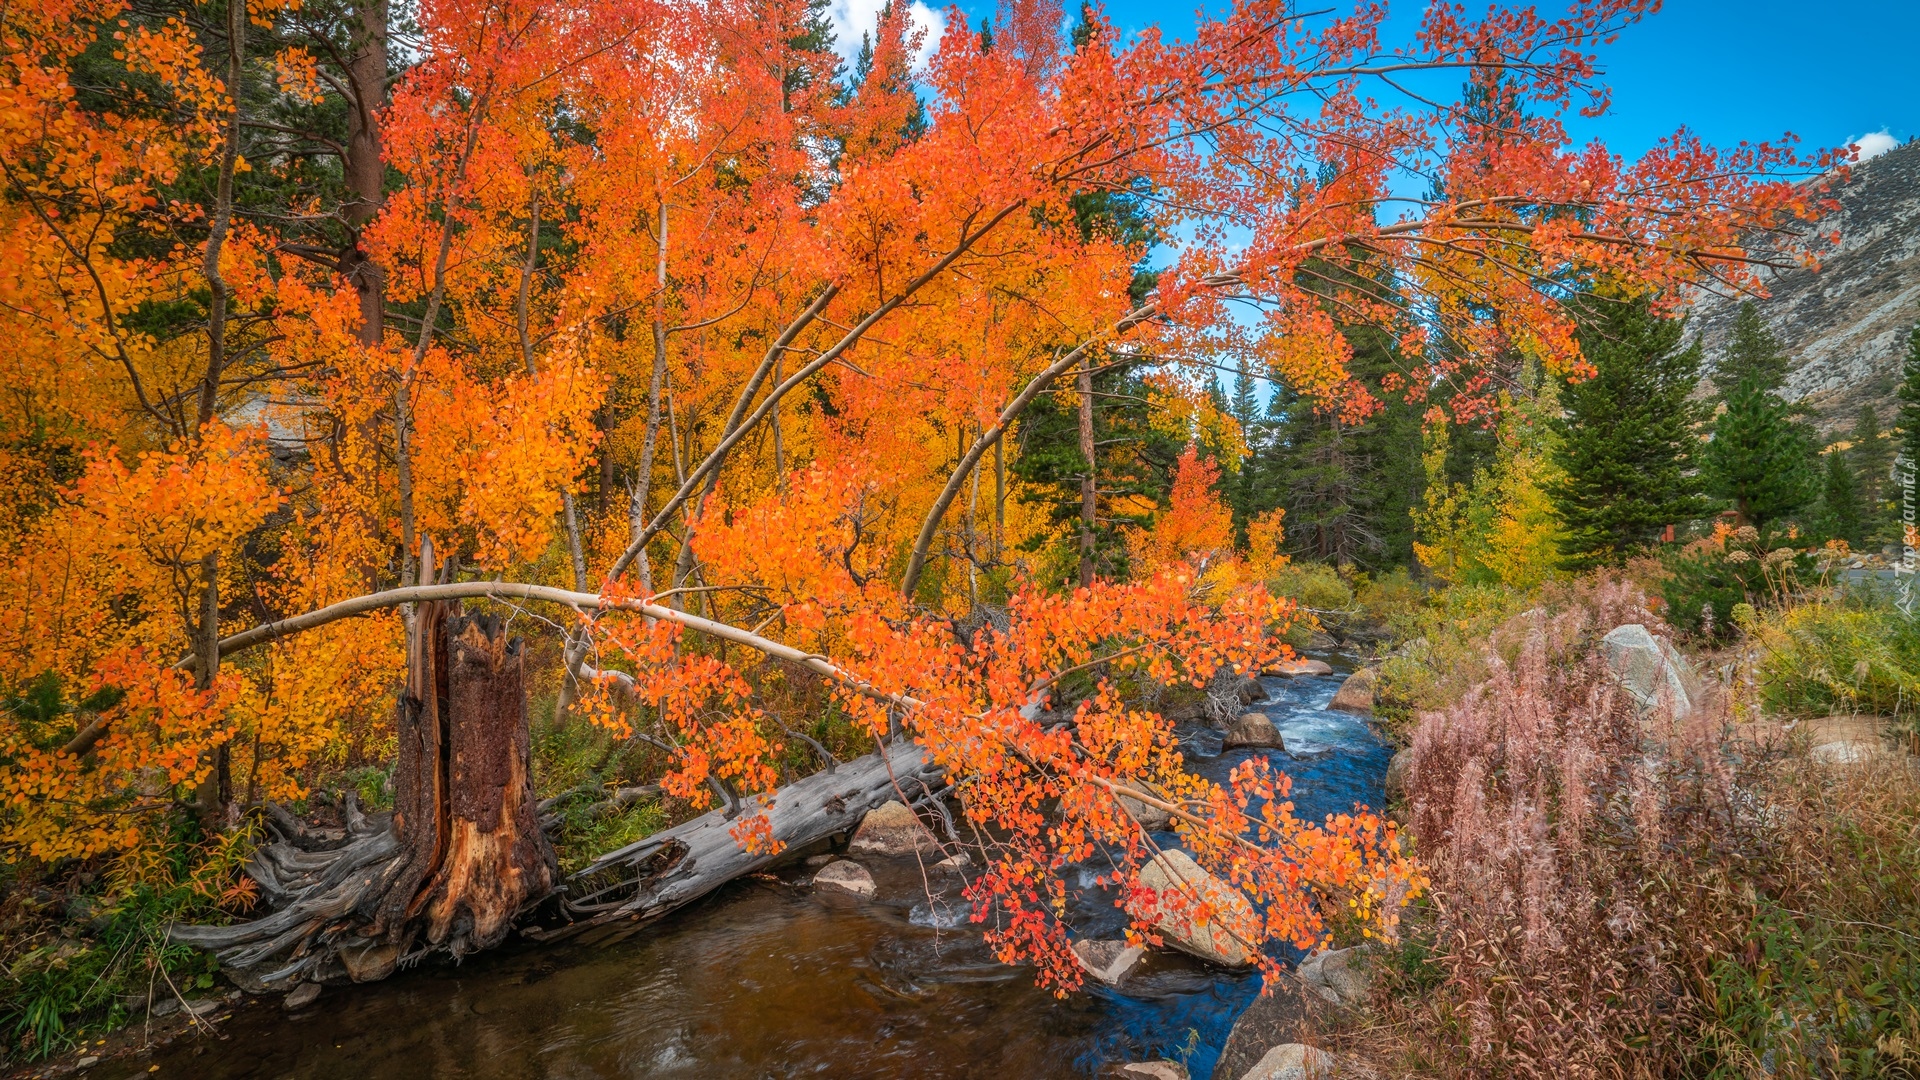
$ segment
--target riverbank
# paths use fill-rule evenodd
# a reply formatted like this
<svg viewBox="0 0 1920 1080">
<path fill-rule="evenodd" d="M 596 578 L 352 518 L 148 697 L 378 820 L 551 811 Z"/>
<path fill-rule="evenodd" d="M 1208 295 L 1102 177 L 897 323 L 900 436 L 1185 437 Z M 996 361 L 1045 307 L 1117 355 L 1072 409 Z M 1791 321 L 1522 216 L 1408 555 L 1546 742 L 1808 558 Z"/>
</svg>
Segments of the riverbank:
<svg viewBox="0 0 1920 1080">
<path fill-rule="evenodd" d="M 1176 1059 L 1201 1078 L 1212 1075 L 1239 1017 L 1261 991 L 1258 973 L 1220 969 L 1171 950 L 1152 950 L 1119 988 L 1095 983 L 1062 1001 L 1035 986 L 1032 969 L 998 963 L 965 917 L 961 875 L 922 867 L 918 859 L 853 855 L 876 881 L 872 898 L 812 885 L 805 862 L 735 884 L 668 919 L 612 935 L 554 946 L 517 945 L 455 966 L 431 963 L 378 984 L 324 989 L 316 1001 L 289 1012 L 272 996 L 251 1000 L 217 1022 L 217 1035 L 107 1058 L 86 1072 L 88 1076 L 191 1075 L 197 1080 L 249 1077 L 412 1077 L 448 1070 L 483 1080 L 554 1075 L 920 1077 L 1085 1077 L 1134 1060 Z M 1290 774 L 1298 813 L 1307 820 L 1381 801 L 1388 751 L 1359 716 L 1326 710 L 1345 674 L 1260 680 L 1269 698 L 1252 706 L 1269 716 L 1290 750 L 1221 750 L 1222 733 L 1198 721 L 1178 729 L 1190 770 L 1217 781 L 1250 757 L 1263 756 Z M 1090 865 L 1073 873 L 1075 932 L 1092 939 L 1117 934 L 1121 918 Z M 60 1076 L 77 1058 L 70 1054 L 19 1076 Z"/>
</svg>

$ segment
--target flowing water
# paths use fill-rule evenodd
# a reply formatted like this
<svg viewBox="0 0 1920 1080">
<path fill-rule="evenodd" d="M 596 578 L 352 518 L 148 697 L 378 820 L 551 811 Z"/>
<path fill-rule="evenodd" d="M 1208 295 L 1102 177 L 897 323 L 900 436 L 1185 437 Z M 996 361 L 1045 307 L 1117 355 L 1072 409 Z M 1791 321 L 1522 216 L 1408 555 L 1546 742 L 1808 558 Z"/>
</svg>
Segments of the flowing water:
<svg viewBox="0 0 1920 1080">
<path fill-rule="evenodd" d="M 1152 953 L 1121 993 L 1097 986 L 1061 1002 L 1034 987 L 1031 970 L 997 964 L 965 921 L 963 906 L 928 901 L 927 882 L 912 863 L 873 866 L 881 892 L 871 901 L 802 887 L 803 873 L 737 882 L 701 903 L 618 941 L 504 949 L 456 966 L 428 966 L 368 987 L 328 990 L 293 1022 L 272 1008 L 244 1009 L 223 1027 L 224 1040 L 185 1040 L 151 1058 L 157 1077 L 284 1077 L 365 1080 L 562 1078 L 993 1077 L 1092 1077 L 1108 1062 L 1184 1057 L 1195 1077 L 1207 1078 L 1238 1013 L 1259 992 L 1260 976 L 1228 974 L 1172 954 Z M 1341 677 L 1264 680 L 1274 700 L 1254 706 L 1275 720 L 1292 755 L 1274 754 L 1276 765 L 1291 775 L 1297 814 L 1308 821 L 1362 802 L 1378 807 L 1389 753 L 1360 718 L 1324 710 Z M 1251 750 L 1219 754 L 1220 735 L 1200 727 L 1182 732 L 1192 770 L 1220 782 Z M 1081 906 L 1085 933 L 1114 937 L 1118 913 L 1089 899 Z"/>
</svg>

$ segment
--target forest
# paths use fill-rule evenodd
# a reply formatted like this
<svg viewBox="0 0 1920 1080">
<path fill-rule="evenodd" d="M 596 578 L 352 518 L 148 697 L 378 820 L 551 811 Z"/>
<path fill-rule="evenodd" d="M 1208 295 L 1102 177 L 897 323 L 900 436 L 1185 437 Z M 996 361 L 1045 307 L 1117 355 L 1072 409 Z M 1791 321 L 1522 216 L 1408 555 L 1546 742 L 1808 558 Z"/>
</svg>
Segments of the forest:
<svg viewBox="0 0 1920 1080">
<path fill-rule="evenodd" d="M 1717 148 L 1683 128 L 1632 160 L 1569 132 L 1610 104 L 1600 54 L 1658 10 L 1652 0 L 1577 0 L 1567 9 L 1426 7 L 1409 38 L 1375 5 L 1304 12 L 1286 0 L 1235 0 L 1182 37 L 1119 29 L 1097 6 L 1009 0 L 978 21 L 888 3 L 853 49 L 821 0 L 22 0 L 0 6 L 0 394 L 0 1062 L 18 1069 L 324 1076 L 381 1058 L 192 1064 L 185 1048 L 229 1030 L 330 1045 L 408 1026 L 359 995 L 497 964 L 567 964 L 752 928 L 756 903 L 868 942 L 847 895 L 964 941 L 1020 1008 L 1105 1008 L 1126 962 L 1233 1007 L 1116 1024 L 1080 1012 L 1071 1053 L 1042 1033 L 849 1065 L 847 1075 L 985 1075 L 988 1052 L 1013 1075 L 1254 1075 L 1285 1052 L 1359 1075 L 1742 1075 L 1883 1075 L 1920 1063 L 1910 742 L 1920 645 L 1896 591 L 1920 431 L 1920 325 L 1895 416 L 1864 409 L 1844 439 L 1822 436 L 1786 389 L 1792 349 L 1761 316 L 1768 274 L 1814 268 L 1818 222 L 1856 155 L 1782 139 Z M 1301 1037 L 1245 1054 L 1255 1011 L 1350 949 L 1374 971 L 1365 1008 L 1302 1006 Z M 1262 698 L 1317 710 L 1356 691 L 1353 779 Z M 1723 348 L 1700 344 L 1687 305 L 1700 292 L 1747 299 Z M 786 1046 L 686 1075 L 760 1075 L 836 1058 Z M 1679 689 L 1647 697 L 1616 655 L 1631 628 Z M 1835 770 L 1814 721 L 1876 725 Z M 568 1072 L 559 1062 L 501 1060 L 477 1076 Z M 746 1020 L 699 1053 L 748 1054 Z M 315 995 L 376 1010 L 316 1020 Z"/>
</svg>

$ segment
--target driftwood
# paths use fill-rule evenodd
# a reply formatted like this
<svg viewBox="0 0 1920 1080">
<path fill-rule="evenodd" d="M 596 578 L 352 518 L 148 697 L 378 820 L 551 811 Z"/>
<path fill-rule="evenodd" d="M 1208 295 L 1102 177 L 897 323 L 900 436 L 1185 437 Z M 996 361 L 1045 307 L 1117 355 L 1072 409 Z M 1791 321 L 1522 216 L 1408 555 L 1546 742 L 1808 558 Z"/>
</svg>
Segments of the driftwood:
<svg viewBox="0 0 1920 1080">
<path fill-rule="evenodd" d="M 927 761 L 920 745 L 899 739 L 886 751 L 857 758 L 779 789 L 762 809 L 769 816 L 773 835 L 783 845 L 781 854 L 749 853 L 734 838 L 731 831 L 740 817 L 720 809 L 604 855 L 567 879 L 562 907 L 576 921 L 553 931 L 529 931 L 529 935 L 549 941 L 614 921 L 640 921 L 656 918 L 710 893 L 727 882 L 771 865 L 786 855 L 856 827 L 867 811 L 891 799 L 914 805 L 934 804 L 942 793 L 939 769 Z"/>
</svg>

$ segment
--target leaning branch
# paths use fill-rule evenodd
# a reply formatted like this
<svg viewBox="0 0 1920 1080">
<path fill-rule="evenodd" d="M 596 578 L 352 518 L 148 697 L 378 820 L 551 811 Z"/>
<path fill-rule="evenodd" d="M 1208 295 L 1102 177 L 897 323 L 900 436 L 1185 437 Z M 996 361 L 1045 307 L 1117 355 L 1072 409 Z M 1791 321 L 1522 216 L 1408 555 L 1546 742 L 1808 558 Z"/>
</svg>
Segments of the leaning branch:
<svg viewBox="0 0 1920 1080">
<path fill-rule="evenodd" d="M 468 582 L 451 584 L 411 586 L 367 594 L 272 623 L 263 624 L 222 639 L 217 650 L 223 659 L 245 650 L 351 618 L 405 604 L 468 599 L 552 602 L 586 614 L 617 609 L 676 623 L 691 630 L 740 645 L 786 660 L 883 700 L 906 707 L 918 707 L 918 700 L 886 692 L 821 657 L 733 626 L 634 598 L 605 597 L 600 594 L 523 583 L 501 582 Z M 103 715 L 74 736 L 62 749 L 70 755 L 85 754 L 108 732 L 112 718 Z M 175 670 L 190 671 L 199 658 L 190 654 L 173 665 Z"/>
</svg>

